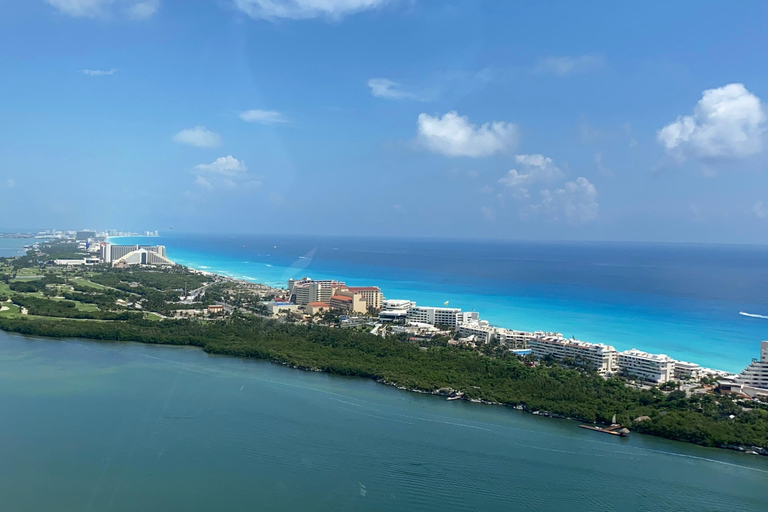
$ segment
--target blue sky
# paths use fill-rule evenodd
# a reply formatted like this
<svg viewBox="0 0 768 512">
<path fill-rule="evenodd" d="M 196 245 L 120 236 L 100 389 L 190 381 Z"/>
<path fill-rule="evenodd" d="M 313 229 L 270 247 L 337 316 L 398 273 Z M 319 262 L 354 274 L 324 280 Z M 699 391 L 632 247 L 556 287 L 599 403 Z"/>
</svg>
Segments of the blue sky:
<svg viewBox="0 0 768 512">
<path fill-rule="evenodd" d="M 636 240 L 765 243 L 768 220 L 766 129 L 768 6 L 765 2 L 648 2 L 631 6 L 618 2 L 484 2 L 401 0 L 0 0 L 0 228 L 73 227 L 279 233 L 356 234 L 527 239 Z"/>
</svg>

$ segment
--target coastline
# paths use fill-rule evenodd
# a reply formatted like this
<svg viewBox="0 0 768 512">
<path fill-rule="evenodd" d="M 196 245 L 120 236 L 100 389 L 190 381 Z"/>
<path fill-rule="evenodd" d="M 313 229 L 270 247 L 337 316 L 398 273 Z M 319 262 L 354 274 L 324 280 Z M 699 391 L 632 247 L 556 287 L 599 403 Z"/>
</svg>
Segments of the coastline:
<svg viewBox="0 0 768 512">
<path fill-rule="evenodd" d="M 296 278 L 308 275 L 314 279 L 337 279 L 356 286 L 378 285 L 387 298 L 414 300 L 420 305 L 441 305 L 447 301 L 451 307 L 459 307 L 466 311 L 479 311 L 481 320 L 488 320 L 492 325 L 514 330 L 529 331 L 562 332 L 567 339 L 573 337 L 591 343 L 601 343 L 615 347 L 619 352 L 635 348 L 654 354 L 665 354 L 677 360 L 692 362 L 706 368 L 729 373 L 739 373 L 755 354 L 760 338 L 754 338 L 740 357 L 724 361 L 722 352 L 707 337 L 683 342 L 682 333 L 692 336 L 689 327 L 691 319 L 659 317 L 668 314 L 663 310 L 634 312 L 638 307 L 618 304 L 590 305 L 588 311 L 573 312 L 570 308 L 573 301 L 567 297 L 528 297 L 525 304 L 519 302 L 519 297 L 512 295 L 507 298 L 515 318 L 499 321 L 494 319 L 506 315 L 497 313 L 499 297 L 480 290 L 469 291 L 461 286 L 453 286 L 446 292 L 427 277 L 420 281 L 408 279 L 399 282 L 386 275 L 382 277 L 360 276 L 360 269 L 332 272 L 325 268 L 314 268 L 312 255 L 300 256 L 295 265 L 287 267 L 276 262 L 224 260 L 216 251 L 190 253 L 172 243 L 175 238 L 142 237 L 109 237 L 117 243 L 127 240 L 133 243 L 149 243 L 154 240 L 165 243 L 169 258 L 179 264 L 196 271 L 225 278 L 283 289 L 288 278 Z M 563 328 L 563 320 L 585 324 L 579 330 Z M 760 322 L 765 320 L 746 317 L 737 312 L 733 315 L 749 321 Z M 605 337 L 605 330 L 618 332 L 621 336 Z M 235 269 L 243 265 L 254 268 L 246 272 Z M 654 331 L 648 331 L 648 325 L 654 326 Z M 192 235 L 180 235 L 183 240 Z M 276 278 L 275 274 L 282 274 L 282 279 Z M 275 255 L 263 254 L 267 259 Z M 230 264 L 236 267 L 228 270 Z M 641 339 L 626 342 L 637 337 Z"/>
<path fill-rule="evenodd" d="M 492 405 L 504 405 L 536 415 L 603 423 L 620 412 L 620 422 L 636 431 L 696 444 L 748 451 L 749 447 L 732 445 L 733 441 L 747 440 L 753 444 L 768 447 L 762 437 L 716 435 L 713 422 L 706 431 L 686 430 L 677 433 L 667 431 L 665 424 L 641 424 L 645 411 L 640 391 L 614 391 L 627 388 L 620 384 L 558 365 L 542 364 L 540 368 L 531 368 L 502 351 L 497 353 L 469 350 L 453 350 L 432 344 L 423 347 L 397 339 L 384 340 L 378 337 L 343 329 L 313 328 L 294 323 L 279 323 L 248 315 L 223 323 L 207 323 L 209 327 L 171 322 L 166 326 L 138 318 L 133 322 L 104 323 L 71 321 L 74 317 L 58 312 L 54 317 L 63 317 L 30 322 L 22 319 L 3 321 L 3 330 L 30 335 L 53 338 L 75 338 L 110 341 L 130 340 L 147 343 L 198 346 L 208 353 L 267 360 L 298 369 L 341 375 L 366 377 L 399 389 Z M 210 272 L 188 269 L 192 274 L 219 275 Z M 614 397 L 609 403 L 601 400 L 601 395 Z M 115 277 L 106 272 L 107 284 Z M 200 285 L 209 279 L 197 276 Z M 550 382 L 550 386 L 541 387 L 541 382 Z M 177 273 L 171 271 L 165 282 Z M 176 283 L 186 278 L 175 276 Z M 750 450 L 755 453 L 767 453 L 762 450 Z M 674 414 L 666 419 L 676 421 Z"/>
</svg>

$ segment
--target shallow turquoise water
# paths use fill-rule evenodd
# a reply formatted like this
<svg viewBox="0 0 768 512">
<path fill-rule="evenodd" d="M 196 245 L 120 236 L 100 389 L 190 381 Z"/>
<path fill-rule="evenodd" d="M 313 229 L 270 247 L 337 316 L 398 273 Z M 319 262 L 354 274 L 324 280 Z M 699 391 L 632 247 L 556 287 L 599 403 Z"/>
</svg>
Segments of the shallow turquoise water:
<svg viewBox="0 0 768 512">
<path fill-rule="evenodd" d="M 768 462 L 766 458 L 672 442 L 638 435 L 622 440 L 578 429 L 574 422 L 541 418 L 506 408 L 459 402 L 405 392 L 366 380 L 293 370 L 270 363 L 208 355 L 197 349 L 134 344 L 43 340 L 0 333 L 0 493 L 3 511 L 128 511 L 379 510 L 463 511 L 554 510 L 586 511 L 603 510 L 661 511 L 698 510 L 765 511 Z"/>
</svg>

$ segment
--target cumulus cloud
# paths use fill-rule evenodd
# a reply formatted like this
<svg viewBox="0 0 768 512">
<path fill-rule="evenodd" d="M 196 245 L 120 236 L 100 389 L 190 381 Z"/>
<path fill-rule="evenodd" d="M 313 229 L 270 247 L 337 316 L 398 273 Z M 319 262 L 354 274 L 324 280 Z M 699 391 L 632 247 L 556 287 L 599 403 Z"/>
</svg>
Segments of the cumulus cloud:
<svg viewBox="0 0 768 512">
<path fill-rule="evenodd" d="M 281 19 L 300 19 L 323 18 L 334 20 L 338 20 L 348 15 L 367 10 L 375 9 L 389 2 L 389 0 L 234 0 L 235 7 L 254 19 L 276 20 Z"/>
<path fill-rule="evenodd" d="M 583 224 L 594 220 L 598 217 L 599 207 L 597 200 L 597 191 L 593 184 L 585 177 L 579 177 L 574 181 L 566 182 L 563 187 L 555 190 L 544 189 L 540 191 L 541 201 L 531 206 L 532 211 L 544 214 L 554 220 L 564 220 L 571 224 Z"/>
<path fill-rule="evenodd" d="M 516 198 L 529 198 L 529 187 L 534 184 L 552 182 L 562 178 L 564 173 L 554 163 L 552 159 L 540 154 L 533 154 L 531 155 L 517 155 L 516 160 L 522 171 L 515 169 L 509 170 L 506 175 L 499 179 L 498 182 L 505 186 Z"/>
<path fill-rule="evenodd" d="M 604 63 L 602 57 L 591 55 L 584 55 L 580 56 L 550 56 L 543 59 L 534 67 L 534 72 L 542 74 L 550 74 L 561 77 L 567 76 L 572 74 L 583 73 L 598 70 L 602 68 Z"/>
<path fill-rule="evenodd" d="M 198 171 L 209 172 L 226 176 L 232 177 L 246 172 L 247 168 L 243 162 L 230 155 L 229 156 L 217 158 L 215 161 L 209 164 L 200 164 L 195 167 Z"/>
<path fill-rule="evenodd" d="M 768 208 L 762 201 L 758 201 L 752 206 L 752 211 L 756 217 L 763 219 L 768 217 Z"/>
<path fill-rule="evenodd" d="M 420 98 L 417 95 L 404 89 L 402 85 L 389 79 L 381 78 L 371 78 L 367 83 L 371 90 L 371 94 L 376 97 L 395 100 L 406 99 L 417 100 Z"/>
<path fill-rule="evenodd" d="M 424 113 L 418 115 L 417 128 L 417 138 L 420 144 L 431 151 L 449 156 L 484 157 L 503 151 L 514 149 L 519 139 L 519 131 L 516 125 L 511 123 L 495 121 L 491 123 L 486 123 L 479 127 L 470 123 L 466 116 L 459 116 L 456 111 L 451 111 L 440 117 L 434 117 Z"/>
<path fill-rule="evenodd" d="M 743 158 L 761 152 L 766 126 L 766 118 L 760 98 L 747 90 L 743 84 L 733 83 L 719 88 L 704 90 L 701 98 L 694 108 L 692 115 L 681 116 L 657 132 L 657 140 L 669 153 L 680 159 L 689 158 L 713 159 L 718 158 Z"/>
<path fill-rule="evenodd" d="M 217 147 L 221 144 L 221 139 L 220 135 L 207 129 L 202 126 L 196 126 L 196 127 L 183 130 L 174 135 L 173 140 L 180 144 L 188 145 L 198 147 L 212 148 Z"/>
<path fill-rule="evenodd" d="M 288 119 L 281 113 L 276 111 L 261 110 L 255 109 L 253 110 L 248 110 L 240 113 L 239 117 L 244 121 L 270 125 L 273 124 L 281 124 L 288 123 Z"/>
<path fill-rule="evenodd" d="M 114 75 L 117 71 L 117 69 L 104 70 L 94 69 L 82 69 L 82 73 L 89 76 L 107 76 Z"/>
<path fill-rule="evenodd" d="M 202 176 L 198 175 L 195 180 L 194 183 L 208 189 L 211 189 L 212 187 L 211 183 L 205 178 Z"/>
<path fill-rule="evenodd" d="M 49 4 L 64 14 L 75 17 L 88 17 L 93 18 L 116 15 L 125 15 L 133 19 L 141 20 L 151 17 L 157 10 L 161 0 L 46 0 Z"/>
<path fill-rule="evenodd" d="M 540 154 L 518 155 L 515 158 L 517 165 L 497 181 L 504 188 L 497 198 L 502 206 L 511 195 L 521 218 L 540 217 L 555 221 L 564 221 L 574 225 L 586 223 L 596 219 L 599 211 L 596 188 L 586 177 L 579 177 L 572 181 L 565 181 L 565 172 L 558 167 L 552 159 Z M 538 189 L 537 194 L 532 191 Z"/>
</svg>

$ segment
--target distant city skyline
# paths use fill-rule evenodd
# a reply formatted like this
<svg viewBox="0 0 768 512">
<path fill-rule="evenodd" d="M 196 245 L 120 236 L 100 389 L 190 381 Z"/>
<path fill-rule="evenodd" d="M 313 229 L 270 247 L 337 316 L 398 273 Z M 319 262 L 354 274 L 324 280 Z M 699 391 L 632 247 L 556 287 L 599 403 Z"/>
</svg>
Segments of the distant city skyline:
<svg viewBox="0 0 768 512">
<path fill-rule="evenodd" d="M 726 4 L 685 1 L 627 6 L 605 1 L 590 4 L 384 0 L 198 0 L 8 0 L 2 3 L 0 81 L 0 231 L 71 226 L 193 232 L 566 240 L 644 241 L 765 244 L 768 225 L 768 185 L 766 145 L 768 80 L 760 65 L 765 61 L 767 4 L 755 1 Z"/>
</svg>

